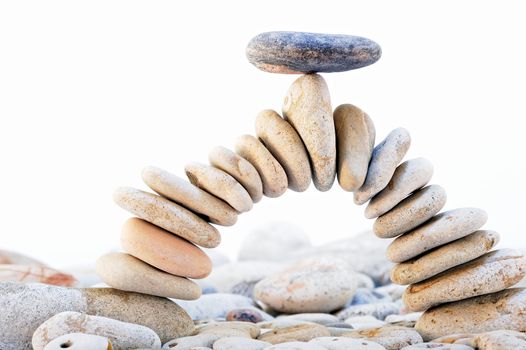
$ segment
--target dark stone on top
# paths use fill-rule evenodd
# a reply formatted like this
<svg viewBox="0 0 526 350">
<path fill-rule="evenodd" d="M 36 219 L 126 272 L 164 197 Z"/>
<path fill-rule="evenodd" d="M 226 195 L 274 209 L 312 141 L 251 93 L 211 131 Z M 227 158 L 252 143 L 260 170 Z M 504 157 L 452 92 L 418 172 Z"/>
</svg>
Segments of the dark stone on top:
<svg viewBox="0 0 526 350">
<path fill-rule="evenodd" d="M 381 56 L 381 48 L 377 43 L 369 39 L 357 36 L 324 34 L 301 32 L 286 32 L 281 31 L 262 33 L 253 38 L 249 43 L 246 50 L 248 60 L 258 68 L 266 72 L 292 74 L 323 72 L 341 72 L 361 68 L 375 63 Z"/>
</svg>

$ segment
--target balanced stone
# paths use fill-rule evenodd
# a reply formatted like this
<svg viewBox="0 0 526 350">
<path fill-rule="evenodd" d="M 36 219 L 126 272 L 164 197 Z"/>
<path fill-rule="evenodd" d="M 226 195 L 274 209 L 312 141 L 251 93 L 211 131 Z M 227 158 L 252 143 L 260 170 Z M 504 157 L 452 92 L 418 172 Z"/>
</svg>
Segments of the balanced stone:
<svg viewBox="0 0 526 350">
<path fill-rule="evenodd" d="M 258 68 L 264 71 L 274 73 L 289 73 L 340 72 L 361 68 L 375 63 L 381 56 L 381 47 L 373 41 L 364 37 L 336 34 L 329 34 L 283 31 L 261 33 L 252 39 L 247 46 L 246 53 L 248 60 Z"/>
<path fill-rule="evenodd" d="M 113 348 L 110 340 L 105 337 L 92 334 L 76 333 L 71 333 L 56 338 L 49 342 L 42 350 L 61 350 L 65 348 L 73 350 L 83 350 L 87 349 L 94 350 L 112 350 Z"/>
<path fill-rule="evenodd" d="M 263 187 L 260 175 L 254 166 L 248 161 L 225 147 L 217 146 L 211 150 L 208 157 L 211 165 L 227 173 L 237 180 L 247 191 L 251 197 L 254 203 L 258 202 L 262 199 L 263 193 Z"/>
<path fill-rule="evenodd" d="M 288 181 L 286 173 L 281 165 L 267 148 L 256 138 L 250 135 L 243 135 L 237 139 L 235 147 L 236 153 L 250 162 L 257 170 L 261 178 L 263 186 L 263 191 L 264 195 L 271 198 L 275 198 L 281 196 L 286 190 L 288 186 Z"/>
<path fill-rule="evenodd" d="M 439 247 L 423 255 L 405 262 L 395 265 L 391 272 L 391 280 L 395 283 L 405 285 L 420 282 L 453 267 L 470 261 L 484 254 L 493 248 L 499 242 L 499 236 L 497 232 L 485 230 L 479 230 L 465 237 Z"/>
<path fill-rule="evenodd" d="M 416 158 L 404 162 L 397 167 L 388 185 L 370 201 L 365 210 L 365 218 L 372 219 L 384 214 L 390 210 L 412 193 L 427 184 L 431 179 L 433 172 L 433 166 L 426 158 Z"/>
<path fill-rule="evenodd" d="M 130 218 L 123 224 L 121 239 L 121 245 L 126 252 L 147 263 L 161 270 L 170 274 L 184 277 L 197 278 L 204 278 L 211 272 L 212 264 L 207 255 L 199 248 L 187 241 L 179 237 L 173 235 L 143 220 L 136 218 Z"/>
<path fill-rule="evenodd" d="M 320 337 L 309 341 L 310 344 L 314 344 L 322 346 L 328 350 L 385 350 L 385 347 L 375 342 L 362 339 L 356 339 L 341 337 Z"/>
<path fill-rule="evenodd" d="M 136 189 L 128 187 L 121 187 L 114 192 L 114 199 L 116 203 L 124 209 L 151 223 L 164 229 L 191 242 L 204 247 L 211 248 L 216 247 L 220 242 L 221 238 L 217 229 L 212 226 L 195 214 L 185 208 L 178 205 L 165 198 L 146 192 Z"/>
<path fill-rule="evenodd" d="M 120 253 L 109 253 L 102 256 L 97 260 L 96 269 L 97 273 L 105 283 L 117 289 L 159 296 L 190 300 L 199 298 L 201 294 L 201 289 L 199 285 L 185 278 L 169 274 L 159 270 L 128 254 Z"/>
<path fill-rule="evenodd" d="M 276 329 L 270 331 L 260 335 L 258 339 L 264 341 L 275 344 L 293 341 L 299 341 L 306 342 L 315 338 L 320 337 L 325 337 L 330 336 L 329 330 L 325 327 L 321 325 L 315 324 L 299 324 L 301 325 L 292 326 L 284 328 Z"/>
<path fill-rule="evenodd" d="M 239 212 L 245 212 L 251 210 L 253 205 L 252 199 L 244 187 L 234 178 L 225 172 L 214 167 L 195 162 L 185 165 L 185 172 L 191 182 L 198 187 L 223 200 Z"/>
<path fill-rule="evenodd" d="M 403 297 L 405 305 L 412 311 L 422 311 L 442 303 L 456 301 L 499 291 L 509 287 L 520 281 L 526 274 L 526 257 L 510 249 L 504 249 L 488 253 L 472 261 L 449 270 L 424 281 L 409 286 L 406 290 Z"/>
<path fill-rule="evenodd" d="M 405 155 L 410 146 L 411 140 L 409 133 L 403 128 L 397 128 L 390 133 L 381 143 L 374 148 L 367 174 L 364 184 L 360 188 L 354 192 L 354 200 L 355 204 L 361 205 L 369 200 L 387 186 L 393 175 L 398 165 Z"/>
<path fill-rule="evenodd" d="M 257 115 L 256 122 L 256 134 L 265 146 L 281 165 L 285 171 L 288 179 L 288 187 L 293 190 L 299 192 L 303 192 L 309 187 L 311 180 L 311 168 L 307 152 L 303 143 L 300 137 L 291 125 L 286 121 L 276 112 L 272 110 L 264 110 Z"/>
<path fill-rule="evenodd" d="M 450 334 L 461 333 L 481 333 L 490 331 L 503 329 L 520 331 L 524 331 L 526 328 L 526 289 L 520 288 L 514 288 L 495 293 L 480 296 L 451 303 L 446 303 L 430 309 L 425 312 L 416 323 L 415 328 L 422 336 L 427 341 Z"/>
<path fill-rule="evenodd" d="M 411 328 L 396 326 L 384 326 L 384 327 L 364 329 L 358 330 L 350 331 L 342 335 L 344 337 L 363 339 L 364 338 L 384 346 L 388 350 L 398 350 L 403 347 L 424 342 L 417 331 Z"/>
<path fill-rule="evenodd" d="M 237 219 L 237 212 L 228 204 L 198 187 L 179 177 L 161 169 L 156 167 L 145 167 L 142 172 L 142 177 L 145 183 L 153 190 L 159 194 L 179 204 L 188 209 L 205 217 L 213 223 L 225 226 L 230 226 L 236 223 Z"/>
<path fill-rule="evenodd" d="M 347 191 L 355 191 L 363 185 L 366 177 L 370 160 L 373 152 L 376 132 L 371 118 L 363 111 L 354 105 L 348 104 L 343 104 L 336 108 L 333 115 L 335 125 L 337 145 L 337 174 L 339 183 L 342 188 Z"/>
<path fill-rule="evenodd" d="M 377 218 L 373 225 L 373 230 L 376 235 L 381 238 L 393 238 L 411 230 L 417 227 L 430 219 L 440 211 L 445 205 L 447 198 L 445 190 L 440 185 L 430 185 L 417 191 L 401 202 L 395 207 L 383 215 Z"/>
<path fill-rule="evenodd" d="M 336 136 L 333 115 L 328 87 L 323 77 L 317 74 L 309 74 L 297 78 L 290 87 L 283 103 L 283 114 L 285 118 L 294 128 L 300 136 L 308 152 L 312 166 L 313 176 L 313 182 L 316 188 L 321 191 L 326 191 L 330 189 L 334 181 L 336 173 Z"/>
<path fill-rule="evenodd" d="M 392 262 L 399 263 L 415 257 L 438 246 L 442 245 L 463 237 L 475 231 L 485 224 L 487 220 L 487 213 L 481 209 L 475 208 L 460 208 L 439 214 L 434 217 L 427 222 L 413 230 L 403 235 L 398 237 L 391 243 L 387 249 L 387 256 Z"/>
</svg>

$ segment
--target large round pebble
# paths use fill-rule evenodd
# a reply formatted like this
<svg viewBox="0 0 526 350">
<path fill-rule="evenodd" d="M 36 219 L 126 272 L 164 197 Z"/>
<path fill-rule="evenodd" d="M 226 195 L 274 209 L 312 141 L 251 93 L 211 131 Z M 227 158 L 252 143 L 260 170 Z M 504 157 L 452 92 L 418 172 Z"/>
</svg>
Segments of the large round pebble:
<svg viewBox="0 0 526 350">
<path fill-rule="evenodd" d="M 406 346 L 424 342 L 418 332 L 411 328 L 396 326 L 385 326 L 378 328 L 373 328 L 351 331 L 342 335 L 345 337 L 365 339 L 375 342 L 383 346 L 388 350 L 398 350 Z"/>
<path fill-rule="evenodd" d="M 72 350 L 112 350 L 113 348 L 110 340 L 105 337 L 92 334 L 76 333 L 72 333 L 70 334 L 66 334 L 58 337 L 49 342 L 42 350 L 60 350 L 66 348 Z"/>
<path fill-rule="evenodd" d="M 262 350 L 272 345 L 271 343 L 270 343 L 255 339 L 251 339 L 240 337 L 227 337 L 217 340 L 213 345 L 213 350 Z"/>
<path fill-rule="evenodd" d="M 314 344 L 322 346 L 328 350 L 386 350 L 383 346 L 377 343 L 370 341 L 362 339 L 356 339 L 341 337 L 320 337 L 309 341 L 310 344 Z"/>
<path fill-rule="evenodd" d="M 306 342 L 312 339 L 319 337 L 330 336 L 329 330 L 325 327 L 321 325 L 315 324 L 300 324 L 298 325 L 276 329 L 274 329 L 259 336 L 259 340 L 265 341 L 274 344 L 276 344 L 293 341 L 299 341 Z"/>
</svg>

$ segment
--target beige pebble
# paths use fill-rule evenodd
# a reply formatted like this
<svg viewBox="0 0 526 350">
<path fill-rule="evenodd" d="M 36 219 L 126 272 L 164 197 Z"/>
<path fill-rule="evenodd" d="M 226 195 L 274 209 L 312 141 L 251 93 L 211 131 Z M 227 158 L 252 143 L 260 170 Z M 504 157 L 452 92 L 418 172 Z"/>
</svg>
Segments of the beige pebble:
<svg viewBox="0 0 526 350">
<path fill-rule="evenodd" d="M 201 294 L 201 288 L 195 283 L 185 278 L 169 274 L 161 271 L 128 254 L 122 253 L 109 253 L 102 256 L 97 260 L 96 269 L 97 273 L 105 283 L 117 289 L 165 297 L 187 300 L 191 300 L 199 298 Z"/>
<path fill-rule="evenodd" d="M 59 350 L 67 348 L 73 350 L 112 350 L 112 345 L 108 338 L 96 335 L 91 334 L 77 333 L 73 333 L 60 336 L 54 339 L 46 345 L 43 349 L 46 350 Z"/>
<path fill-rule="evenodd" d="M 288 91 L 283 104 L 283 116 L 294 128 L 300 136 L 307 149 L 312 166 L 314 186 L 321 191 L 326 191 L 330 189 L 334 181 L 336 173 L 336 136 L 329 91 L 326 83 L 322 76 L 317 74 L 308 74 L 300 77 L 293 82 Z"/>
<path fill-rule="evenodd" d="M 415 328 L 422 336 L 425 340 L 429 340 L 455 333 L 481 333 L 490 331 L 503 329 L 521 331 L 526 330 L 526 319 L 524 316 L 526 313 L 526 289 L 522 288 L 512 288 L 500 292 L 480 296 L 451 303 L 443 304 L 428 310 L 424 313 L 416 323 Z"/>
<path fill-rule="evenodd" d="M 262 199 L 263 193 L 263 186 L 260 175 L 254 166 L 248 161 L 231 150 L 221 146 L 217 146 L 210 151 L 209 156 L 209 161 L 211 165 L 227 173 L 237 180 L 247 191 L 251 197 L 254 203 L 258 202 Z"/>
<path fill-rule="evenodd" d="M 196 335 L 184 337 L 174 339 L 169 341 L 163 345 L 162 349 L 183 350 L 187 350 L 194 349 L 202 347 L 207 348 L 212 348 L 214 342 L 218 340 L 219 336 L 212 334 L 200 334 Z"/>
<path fill-rule="evenodd" d="M 365 218 L 372 219 L 378 217 L 386 213 L 393 208 L 408 196 L 428 183 L 432 177 L 433 171 L 433 166 L 426 158 L 416 158 L 404 162 L 397 167 L 392 178 L 388 184 L 384 189 L 371 199 L 365 210 Z"/>
<path fill-rule="evenodd" d="M 474 348 L 466 345 L 458 344 L 451 344 L 431 343 L 422 343 L 418 344 L 412 345 L 405 347 L 399 350 L 422 350 L 426 349 L 443 350 L 474 350 Z"/>
<path fill-rule="evenodd" d="M 294 191 L 301 192 L 305 191 L 309 186 L 311 181 L 311 169 L 308 155 L 302 140 L 293 127 L 276 112 L 272 110 L 264 110 L 258 114 L 256 121 L 256 134 L 265 146 L 281 165 L 285 171 L 288 181 L 288 187 Z"/>
<path fill-rule="evenodd" d="M 195 162 L 185 165 L 185 172 L 191 183 L 217 197 L 223 200 L 239 212 L 246 212 L 252 209 L 253 203 L 251 197 L 243 186 L 231 176 L 225 172 L 214 167 Z"/>
<path fill-rule="evenodd" d="M 339 183 L 342 188 L 347 191 L 355 191 L 363 185 L 366 177 L 370 160 L 373 152 L 376 132 L 372 119 L 366 113 L 356 106 L 349 104 L 344 104 L 337 107 L 334 112 L 334 119 L 337 143 L 337 174 Z"/>
<path fill-rule="evenodd" d="M 482 350 L 522 350 L 526 349 L 526 334 L 521 332 L 506 330 L 498 330 L 477 335 L 474 340 L 477 349 Z"/>
<path fill-rule="evenodd" d="M 309 341 L 309 344 L 314 344 L 319 345 L 329 350 L 385 350 L 385 348 L 379 344 L 374 342 L 362 339 L 355 339 L 343 337 L 320 337 Z"/>
<path fill-rule="evenodd" d="M 404 200 L 395 207 L 386 213 L 376 219 L 373 225 L 373 230 L 376 235 L 381 238 L 393 238 L 413 229 L 430 219 L 440 211 L 445 205 L 447 198 L 445 190 L 440 185 L 430 185 L 417 191 Z"/>
<path fill-rule="evenodd" d="M 256 138 L 250 135 L 243 135 L 237 139 L 235 147 L 236 153 L 250 162 L 257 170 L 261 178 L 263 185 L 263 191 L 264 195 L 271 198 L 275 198 L 281 196 L 286 190 L 288 186 L 287 176 L 284 169 L 265 146 Z"/>
<path fill-rule="evenodd" d="M 403 235 L 396 238 L 387 248 L 387 255 L 388 259 L 395 263 L 404 262 L 438 246 L 445 244 L 474 232 L 485 224 L 487 220 L 487 213 L 481 209 L 475 208 L 460 208 L 449 211 L 437 215 L 422 225 L 411 231 Z"/>
<path fill-rule="evenodd" d="M 329 330 L 324 326 L 316 324 L 302 324 L 298 325 L 292 326 L 284 328 L 275 329 L 260 335 L 258 339 L 264 341 L 268 342 L 272 344 L 277 344 L 286 342 L 297 341 L 306 342 L 315 338 L 319 337 L 323 337 L 330 336 Z"/>
<path fill-rule="evenodd" d="M 463 333 L 454 333 L 456 334 L 451 334 L 431 340 L 432 343 L 437 343 L 456 344 L 473 343 L 475 334 Z"/>
<path fill-rule="evenodd" d="M 293 342 L 288 342 L 280 343 L 264 349 L 267 350 L 327 350 L 326 348 L 319 345 L 314 344 L 305 342 L 295 341 L 291 341 Z"/>
<path fill-rule="evenodd" d="M 159 168 L 150 166 L 143 169 L 142 174 L 143 181 L 154 191 L 163 196 L 200 215 L 205 217 L 211 222 L 219 225 L 230 226 L 236 223 L 237 219 L 237 212 L 228 204 L 198 187 L 179 177 Z"/>
<path fill-rule="evenodd" d="M 526 274 L 526 257 L 510 249 L 503 249 L 496 251 L 490 252 L 470 262 L 451 269 L 422 282 L 411 285 L 406 289 L 403 298 L 405 305 L 412 311 L 422 311 L 442 303 L 451 302 L 499 291 L 509 287 L 520 281 Z"/>
<path fill-rule="evenodd" d="M 348 337 L 358 339 L 366 339 L 382 345 L 388 350 L 397 350 L 406 346 L 421 343 L 423 342 L 422 337 L 414 330 L 415 329 L 397 326 L 383 326 L 383 327 L 363 329 L 351 331 L 342 335 L 344 337 Z"/>
<path fill-rule="evenodd" d="M 456 266 L 470 261 L 482 255 L 492 249 L 499 242 L 499 236 L 497 232 L 485 230 L 479 230 L 467 236 L 434 249 L 423 255 L 402 263 L 395 265 L 391 272 L 391 280 L 395 283 L 405 285 L 420 282 L 446 270 Z"/>
<path fill-rule="evenodd" d="M 213 350 L 262 350 L 272 345 L 270 343 L 262 341 L 256 339 L 252 339 L 241 337 L 225 337 L 216 341 L 213 345 Z"/>
<path fill-rule="evenodd" d="M 397 128 L 390 133 L 383 141 L 374 148 L 365 181 L 363 185 L 354 192 L 354 200 L 355 204 L 361 205 L 365 203 L 387 186 L 393 175 L 398 165 L 405 155 L 410 146 L 411 140 L 410 136 L 407 130 L 403 128 Z"/>
<path fill-rule="evenodd" d="M 249 322 L 233 321 L 228 321 L 226 322 L 217 322 L 209 323 L 199 327 L 197 330 L 197 334 L 211 334 L 216 335 L 220 337 L 236 337 L 253 338 L 257 338 L 260 334 L 260 328 L 254 324 Z"/>
<path fill-rule="evenodd" d="M 221 238 L 218 230 L 195 214 L 188 210 L 162 197 L 136 189 L 128 187 L 120 187 L 114 193 L 114 201 L 124 209 L 157 226 L 200 246 L 208 248 L 213 248 L 219 245 Z"/>
</svg>

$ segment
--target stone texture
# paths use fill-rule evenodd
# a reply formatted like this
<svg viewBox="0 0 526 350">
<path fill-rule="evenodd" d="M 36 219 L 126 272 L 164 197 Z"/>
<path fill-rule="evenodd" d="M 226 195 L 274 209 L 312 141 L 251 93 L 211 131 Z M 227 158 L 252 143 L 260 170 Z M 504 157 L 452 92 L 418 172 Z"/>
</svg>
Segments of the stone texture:
<svg viewBox="0 0 526 350">
<path fill-rule="evenodd" d="M 389 211 L 376 219 L 373 225 L 373 230 L 376 235 L 381 238 L 393 238 L 411 230 L 417 227 L 430 219 L 440 211 L 445 205 L 447 198 L 445 190 L 440 185 L 430 185 L 415 192 Z"/>
<path fill-rule="evenodd" d="M 59 286 L 72 287 L 77 285 L 78 283 L 74 276 L 48 267 L 35 265 L 0 264 L 0 282 L 14 282 L 33 283 L 31 282 L 41 283 Z"/>
<path fill-rule="evenodd" d="M 421 350 L 425 349 L 444 350 L 475 350 L 471 347 L 466 345 L 456 344 L 431 343 L 421 343 L 419 344 L 412 345 L 405 347 L 404 347 L 400 350 Z"/>
<path fill-rule="evenodd" d="M 434 249 L 425 254 L 405 262 L 395 265 L 391 272 L 391 280 L 395 283 L 405 285 L 420 282 L 453 267 L 457 266 L 470 261 L 486 253 L 494 247 L 499 242 L 499 234 L 493 231 L 483 230 L 479 230 L 467 236 Z"/>
<path fill-rule="evenodd" d="M 398 350 L 406 346 L 423 342 L 422 337 L 414 330 L 410 328 L 395 326 L 386 326 L 378 328 L 373 328 L 351 331 L 342 335 L 345 337 L 365 339 L 375 342 L 383 346 L 388 350 Z"/>
<path fill-rule="evenodd" d="M 214 322 L 210 323 L 200 326 L 197 330 L 198 334 L 212 334 L 217 335 L 221 337 L 232 337 L 257 338 L 260 334 L 260 329 L 255 325 L 251 323 L 245 322 L 229 321 L 231 322 Z"/>
<path fill-rule="evenodd" d="M 409 133 L 403 128 L 397 128 L 390 133 L 383 141 L 374 148 L 367 174 L 364 184 L 359 189 L 354 192 L 354 200 L 355 204 L 362 205 L 386 187 L 391 179 L 398 165 L 405 155 L 410 146 L 411 140 Z"/>
<path fill-rule="evenodd" d="M 236 140 L 235 150 L 237 154 L 246 159 L 256 168 L 261 178 L 263 186 L 263 194 L 268 197 L 273 198 L 281 196 L 286 190 L 288 186 L 288 181 L 286 173 L 281 165 L 272 154 L 258 139 L 251 135 L 242 135 Z"/>
<path fill-rule="evenodd" d="M 313 182 L 316 188 L 321 191 L 328 191 L 332 186 L 336 173 L 336 135 L 328 87 L 323 77 L 317 74 L 309 74 L 297 78 L 290 87 L 283 103 L 283 116 L 294 128 L 300 136 L 308 152 L 312 167 L 313 175 Z"/>
<path fill-rule="evenodd" d="M 73 350 L 84 350 L 88 349 L 93 350 L 112 350 L 113 348 L 111 343 L 108 338 L 101 336 L 91 334 L 77 333 L 71 333 L 56 338 L 49 342 L 43 349 L 46 350 L 60 350 L 65 348 Z"/>
<path fill-rule="evenodd" d="M 217 340 L 213 345 L 213 350 L 262 350 L 272 345 L 270 343 L 259 340 L 240 337 L 227 337 Z"/>
<path fill-rule="evenodd" d="M 341 337 L 320 337 L 309 341 L 309 343 L 319 345 L 323 347 L 328 350 L 385 350 L 385 348 L 379 344 L 371 341 L 360 339 L 356 339 Z"/>
<path fill-rule="evenodd" d="M 114 201 L 124 209 L 143 219 L 172 233 L 200 246 L 210 248 L 216 247 L 221 242 L 219 231 L 195 214 L 188 210 L 162 197 L 136 189 L 128 187 L 121 187 L 114 192 Z"/>
<path fill-rule="evenodd" d="M 105 337 L 111 340 L 112 348 L 116 350 L 123 350 L 140 347 L 157 348 L 161 348 L 161 342 L 155 331 L 143 326 L 119 321 L 104 317 L 93 316 L 75 312 L 68 311 L 57 314 L 52 317 L 39 326 L 35 331 L 32 338 L 32 345 L 34 350 L 42 350 L 49 342 L 58 337 L 72 333 L 82 333 L 93 334 Z"/>
<path fill-rule="evenodd" d="M 371 118 L 363 111 L 354 105 L 348 104 L 343 104 L 336 108 L 333 115 L 335 125 L 337 145 L 337 174 L 339 183 L 342 188 L 347 191 L 355 191 L 363 185 L 366 177 L 370 160 L 373 152 L 376 132 Z"/>
<path fill-rule="evenodd" d="M 330 336 L 329 330 L 325 327 L 321 325 L 315 324 L 302 324 L 283 328 L 275 329 L 260 335 L 258 339 L 264 341 L 274 344 L 285 343 L 283 342 L 299 341 L 306 342 L 312 339 L 319 337 L 323 337 Z"/>
<path fill-rule="evenodd" d="M 194 282 L 182 277 L 172 275 L 159 270 L 128 254 L 122 253 L 109 253 L 100 257 L 97 261 L 96 269 L 98 274 L 103 280 L 107 284 L 115 288 L 122 290 L 147 294 L 163 297 L 168 297 L 189 300 L 198 299 L 201 294 L 201 288 Z"/>
<path fill-rule="evenodd" d="M 209 161 L 211 165 L 227 173 L 237 180 L 247 191 L 251 197 L 254 203 L 259 202 L 263 195 L 263 186 L 260 175 L 256 169 L 251 163 L 234 152 L 224 147 L 219 146 L 212 149 L 209 154 Z"/>
<path fill-rule="evenodd" d="M 483 226 L 487 220 L 487 213 L 481 209 L 473 208 L 460 208 L 438 214 L 427 222 L 413 230 L 403 235 L 398 237 L 391 243 L 387 249 L 387 257 L 393 262 L 398 263 L 408 260 L 439 246 L 466 236 Z"/>
<path fill-rule="evenodd" d="M 474 342 L 478 350 L 522 350 L 526 349 L 526 334 L 521 332 L 504 330 L 499 330 L 497 331 L 489 332 L 477 335 L 474 339 Z"/>
<path fill-rule="evenodd" d="M 294 191 L 301 192 L 305 191 L 309 186 L 311 181 L 311 169 L 308 155 L 304 145 L 300 137 L 293 127 L 276 112 L 268 109 L 259 113 L 256 119 L 255 129 L 257 136 L 283 168 L 287 176 L 288 182 L 288 187 Z"/>
<path fill-rule="evenodd" d="M 274 73 L 302 73 L 325 72 L 341 72 L 364 67 L 374 63 L 381 57 L 381 47 L 373 41 L 364 37 L 336 34 L 327 34 L 303 32 L 278 31 L 262 33 L 252 38 L 247 47 L 246 54 L 249 62 L 264 71 Z"/>
<path fill-rule="evenodd" d="M 240 212 L 246 212 L 252 209 L 253 205 L 252 199 L 244 187 L 234 178 L 227 173 L 214 167 L 195 162 L 191 162 L 185 166 L 185 172 L 191 183 L 228 203 L 231 207 Z"/>
<path fill-rule="evenodd" d="M 211 222 L 217 224 L 225 226 L 230 226 L 235 224 L 237 220 L 237 212 L 228 204 L 198 187 L 179 177 L 159 168 L 150 166 L 143 169 L 142 174 L 143 181 L 153 190 L 159 194 L 204 217 Z"/>
<path fill-rule="evenodd" d="M 163 345 L 162 349 L 183 350 L 191 350 L 202 347 L 207 348 L 212 348 L 214 342 L 218 340 L 219 336 L 212 334 L 199 334 L 197 335 L 183 337 L 175 339 L 169 341 Z"/>
<path fill-rule="evenodd" d="M 394 302 L 377 302 L 377 303 L 357 305 L 350 306 L 340 311 L 336 314 L 339 318 L 339 319 L 344 320 L 354 316 L 372 316 L 377 319 L 381 320 L 385 319 L 388 315 L 394 314 L 398 314 L 401 308 L 399 304 Z"/>
<path fill-rule="evenodd" d="M 386 187 L 371 199 L 365 210 L 365 218 L 372 219 L 378 217 L 386 213 L 393 208 L 412 193 L 427 184 L 431 179 L 433 172 L 433 165 L 426 158 L 416 158 L 404 162 L 397 167 L 391 179 Z"/>
<path fill-rule="evenodd" d="M 193 320 L 199 320 L 225 318 L 230 309 L 231 310 L 240 308 L 253 307 L 254 303 L 252 299 L 240 295 L 221 293 L 216 293 L 214 294 L 210 294 L 202 295 L 198 300 L 190 301 L 176 300 L 177 304 L 183 308 Z"/>
</svg>

